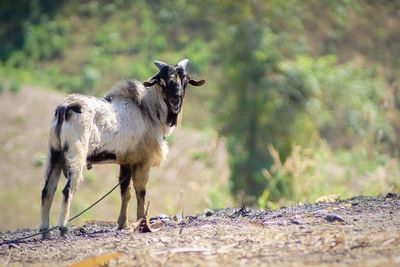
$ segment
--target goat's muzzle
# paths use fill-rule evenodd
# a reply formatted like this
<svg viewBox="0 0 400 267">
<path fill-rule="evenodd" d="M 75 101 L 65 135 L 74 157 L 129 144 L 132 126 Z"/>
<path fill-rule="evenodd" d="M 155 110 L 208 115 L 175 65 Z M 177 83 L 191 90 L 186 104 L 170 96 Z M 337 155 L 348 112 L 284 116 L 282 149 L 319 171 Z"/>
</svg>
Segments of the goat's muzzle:
<svg viewBox="0 0 400 267">
<path fill-rule="evenodd" d="M 174 97 L 170 97 L 169 100 L 168 100 L 171 111 L 176 114 L 180 112 L 181 108 L 182 98 L 179 96 L 172 96 Z"/>
</svg>

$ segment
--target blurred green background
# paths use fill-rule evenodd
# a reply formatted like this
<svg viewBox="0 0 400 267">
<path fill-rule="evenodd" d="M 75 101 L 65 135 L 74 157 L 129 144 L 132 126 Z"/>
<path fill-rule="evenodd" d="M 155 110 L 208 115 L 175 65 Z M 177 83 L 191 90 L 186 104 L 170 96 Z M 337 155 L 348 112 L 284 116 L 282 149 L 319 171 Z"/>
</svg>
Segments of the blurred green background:
<svg viewBox="0 0 400 267">
<path fill-rule="evenodd" d="M 400 129 L 400 1 L 340 0 L 319 0 L 187 1 L 183 0 L 171 1 L 84 1 L 17 0 L 0 2 L 0 87 L 1 159 L 0 170 L 4 200 L 18 203 L 18 191 L 25 182 L 15 183 L 12 169 L 20 169 L 21 158 L 10 156 L 17 150 L 30 162 L 19 177 L 29 175 L 25 179 L 34 179 L 38 191 L 28 193 L 38 199 L 42 178 L 31 176 L 41 171 L 47 143 L 29 150 L 25 147 L 36 140 L 26 140 L 28 118 L 16 113 L 33 94 L 42 94 L 26 114 L 32 114 L 50 102 L 43 114 L 51 113 L 60 96 L 75 92 L 101 96 L 119 80 L 130 78 L 144 80 L 155 74 L 154 59 L 174 64 L 185 57 L 191 60 L 189 67 L 194 76 L 208 80 L 203 88 L 189 88 L 182 125 L 190 134 L 171 137 L 170 143 L 177 153 L 176 161 L 190 158 L 190 168 L 171 174 L 170 183 L 185 183 L 184 175 L 203 181 L 192 188 L 203 187 L 206 197 L 187 193 L 187 198 L 205 200 L 186 209 L 191 212 L 234 205 L 257 205 L 263 208 L 272 208 L 298 202 L 315 201 L 320 195 L 337 194 L 343 198 L 361 194 L 373 195 L 400 191 L 400 176 L 399 161 L 400 141 L 397 135 Z M 178 199 L 163 200 L 154 208 L 161 212 L 177 212 L 180 208 L 171 208 Z M 33 127 L 46 128 L 35 137 L 46 140 L 49 120 L 40 119 Z M 191 140 L 202 140 L 189 156 L 183 146 Z M 87 179 L 97 186 L 96 194 L 106 188 L 97 182 L 101 173 Z M 16 136 L 21 136 L 22 147 L 14 145 Z M 58 93 L 55 101 L 48 101 L 45 96 Z M 7 222 L 22 204 L 8 213 Z M 193 176 L 193 167 L 204 171 Z M 172 171 L 175 165 L 172 161 L 168 166 Z M 118 209 L 115 203 L 111 209 Z"/>
</svg>

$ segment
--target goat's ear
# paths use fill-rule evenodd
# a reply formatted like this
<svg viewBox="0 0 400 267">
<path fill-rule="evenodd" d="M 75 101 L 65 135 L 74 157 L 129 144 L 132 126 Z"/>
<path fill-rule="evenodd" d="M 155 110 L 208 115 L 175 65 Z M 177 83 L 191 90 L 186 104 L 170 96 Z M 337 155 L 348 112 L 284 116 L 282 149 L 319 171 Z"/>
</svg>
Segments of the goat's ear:
<svg viewBox="0 0 400 267">
<path fill-rule="evenodd" d="M 157 83 L 158 83 L 159 79 L 159 74 L 157 74 L 148 80 L 143 82 L 143 85 L 146 87 L 150 87 Z"/>
<path fill-rule="evenodd" d="M 205 82 L 205 80 L 204 79 L 198 80 L 194 79 L 190 77 L 189 76 L 189 81 L 188 81 L 190 85 L 195 86 L 202 86 Z"/>
<path fill-rule="evenodd" d="M 157 80 L 153 78 L 154 79 L 147 80 L 149 81 L 144 81 L 143 84 L 145 87 L 150 87 L 157 83 Z"/>
</svg>

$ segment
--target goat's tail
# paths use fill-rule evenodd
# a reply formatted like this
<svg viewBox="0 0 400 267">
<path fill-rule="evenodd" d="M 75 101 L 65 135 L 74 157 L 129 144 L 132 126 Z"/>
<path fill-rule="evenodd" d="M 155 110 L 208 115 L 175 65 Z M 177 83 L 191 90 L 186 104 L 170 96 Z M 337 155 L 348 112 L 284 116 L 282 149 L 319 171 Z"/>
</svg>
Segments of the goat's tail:
<svg viewBox="0 0 400 267">
<path fill-rule="evenodd" d="M 72 112 L 79 113 L 83 112 L 81 110 L 81 106 L 77 103 L 70 103 L 72 104 L 65 105 L 61 105 L 56 108 L 55 115 L 56 124 L 55 129 L 55 133 L 57 140 L 58 143 L 61 144 L 61 135 L 62 125 L 64 121 L 68 121 L 71 116 Z"/>
<path fill-rule="evenodd" d="M 55 129 L 55 135 L 57 139 L 57 143 L 60 144 L 61 144 L 61 135 L 62 123 L 63 125 L 66 109 L 68 107 L 64 106 L 61 105 L 56 108 L 55 115 L 56 124 Z"/>
</svg>

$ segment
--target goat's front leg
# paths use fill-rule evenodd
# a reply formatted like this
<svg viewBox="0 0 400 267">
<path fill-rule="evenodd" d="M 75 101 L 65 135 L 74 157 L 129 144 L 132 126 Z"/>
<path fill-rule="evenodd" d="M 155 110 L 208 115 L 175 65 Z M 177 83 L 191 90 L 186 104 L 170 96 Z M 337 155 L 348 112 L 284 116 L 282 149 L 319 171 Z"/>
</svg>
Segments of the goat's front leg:
<svg viewBox="0 0 400 267">
<path fill-rule="evenodd" d="M 119 181 L 121 182 L 120 186 L 122 203 L 121 202 L 121 206 L 120 213 L 118 219 L 118 229 L 126 229 L 128 226 L 128 217 L 127 212 L 130 200 L 132 195 L 131 192 L 131 178 L 132 174 L 131 167 L 130 165 L 120 165 L 120 170 Z"/>
<path fill-rule="evenodd" d="M 137 200 L 137 220 L 138 220 L 144 216 L 144 208 L 146 192 L 146 187 L 148 179 L 150 167 L 145 165 L 138 164 L 133 166 L 132 165 L 132 170 L 133 174 L 132 178 Z"/>
<path fill-rule="evenodd" d="M 49 229 L 49 215 L 53 199 L 60 176 L 63 164 L 63 156 L 61 151 L 53 148 L 51 148 L 48 153 L 45 172 L 45 184 L 43 188 L 41 198 L 42 202 L 41 207 L 41 218 L 40 231 L 45 231 Z M 42 239 L 46 239 L 50 237 L 50 232 L 42 233 Z"/>
</svg>

